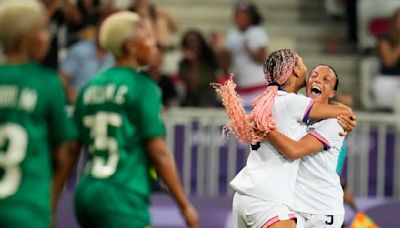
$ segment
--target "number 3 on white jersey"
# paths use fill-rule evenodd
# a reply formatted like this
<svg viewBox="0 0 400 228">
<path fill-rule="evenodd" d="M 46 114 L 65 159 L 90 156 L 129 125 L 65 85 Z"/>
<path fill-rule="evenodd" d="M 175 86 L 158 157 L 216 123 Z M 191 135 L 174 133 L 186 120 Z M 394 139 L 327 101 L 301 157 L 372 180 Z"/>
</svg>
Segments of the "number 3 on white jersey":
<svg viewBox="0 0 400 228">
<path fill-rule="evenodd" d="M 108 154 L 108 159 L 98 156 L 94 156 L 92 163 L 91 172 L 92 175 L 97 178 L 106 178 L 114 174 L 116 170 L 119 158 L 118 149 L 118 142 L 114 137 L 108 136 L 108 126 L 120 127 L 122 123 L 122 119 L 120 115 L 116 113 L 106 112 L 99 112 L 94 115 L 85 116 L 83 120 L 83 124 L 90 129 L 90 134 L 93 139 L 93 144 L 89 146 L 90 153 L 94 153 L 96 151 L 106 151 Z"/>
<path fill-rule="evenodd" d="M 13 123 L 8 123 L 0 126 L 0 168 L 4 170 L 3 176 L 0 180 L 0 199 L 5 198 L 12 195 L 16 193 L 20 184 L 22 178 L 22 174 L 21 169 L 19 165 L 24 160 L 26 153 L 28 138 L 26 131 L 23 127 Z M 6 149 L 4 152 L 3 150 L 6 145 Z"/>
</svg>

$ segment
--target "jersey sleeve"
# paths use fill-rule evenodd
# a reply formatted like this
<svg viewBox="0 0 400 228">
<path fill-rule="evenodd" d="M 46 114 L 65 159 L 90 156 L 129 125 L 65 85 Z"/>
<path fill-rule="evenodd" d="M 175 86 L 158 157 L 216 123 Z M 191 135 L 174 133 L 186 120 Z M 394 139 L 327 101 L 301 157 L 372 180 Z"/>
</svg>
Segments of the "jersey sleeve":
<svg viewBox="0 0 400 228">
<path fill-rule="evenodd" d="M 161 101 L 161 92 L 157 85 L 147 80 L 144 86 L 143 86 L 140 94 L 137 100 L 137 106 L 138 122 L 139 128 L 144 139 L 145 140 L 149 140 L 153 138 L 160 137 L 164 137 L 166 133 L 165 132 L 165 127 L 161 115 L 162 106 Z"/>
<path fill-rule="evenodd" d="M 52 81 L 48 88 L 49 99 L 48 110 L 48 119 L 49 123 L 48 127 L 50 140 L 53 145 L 57 145 L 65 141 L 77 139 L 76 138 L 77 133 L 72 118 L 68 116 L 67 112 L 66 99 L 63 88 L 60 81 L 57 76 L 51 76 L 50 80 Z"/>
<path fill-rule="evenodd" d="M 268 38 L 266 33 L 264 29 L 260 27 L 257 27 L 250 30 L 246 40 L 247 44 L 252 51 L 254 51 L 260 48 L 267 47 L 268 42 Z"/>
<path fill-rule="evenodd" d="M 291 93 L 290 93 L 286 95 L 285 101 L 286 109 L 291 117 L 300 122 L 302 122 L 307 123 L 309 120 L 311 108 L 312 108 L 314 104 L 314 100 L 305 96 Z"/>
<path fill-rule="evenodd" d="M 327 150 L 333 147 L 338 147 L 336 148 L 340 149 L 343 143 L 344 137 L 339 135 L 341 133 L 340 132 L 344 131 L 337 121 L 337 119 L 328 119 L 320 121 L 310 126 L 308 134 L 312 135 L 313 136 L 319 140 L 324 145 L 324 149 Z"/>
</svg>

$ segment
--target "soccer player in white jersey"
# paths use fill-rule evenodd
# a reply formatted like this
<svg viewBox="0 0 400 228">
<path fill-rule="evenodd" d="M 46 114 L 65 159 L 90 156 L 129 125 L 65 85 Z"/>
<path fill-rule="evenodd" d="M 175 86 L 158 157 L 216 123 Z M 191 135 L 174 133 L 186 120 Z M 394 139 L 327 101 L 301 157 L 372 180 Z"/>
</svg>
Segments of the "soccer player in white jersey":
<svg viewBox="0 0 400 228">
<path fill-rule="evenodd" d="M 271 53 L 264 64 L 264 71 L 268 87 L 262 96 L 255 101 L 253 111 L 249 114 L 244 113 L 243 107 L 234 90 L 235 86 L 232 80 L 223 86 L 217 85 L 217 91 L 221 96 L 230 120 L 227 126 L 241 141 L 250 143 L 263 142 L 257 144 L 261 147 L 253 146 L 245 166 L 230 184 L 236 192 L 233 202 L 233 218 L 234 227 L 269 228 L 293 228 L 297 225 L 294 220 L 295 214 L 291 209 L 294 204 L 294 191 L 297 175 L 299 160 L 293 161 L 288 160 L 268 142 L 263 140 L 270 130 L 275 128 L 293 140 L 298 140 L 303 136 L 307 126 L 302 122 L 307 122 L 309 118 L 316 119 L 334 118 L 339 115 L 353 116 L 351 110 L 343 106 L 315 103 L 309 98 L 295 93 L 305 85 L 306 68 L 300 56 L 288 49 L 284 49 Z"/>
<path fill-rule="evenodd" d="M 271 144 L 275 147 L 289 159 L 293 160 L 301 158 L 295 187 L 294 202 L 294 209 L 297 214 L 297 228 L 318 228 L 322 227 L 331 228 L 341 228 L 344 219 L 343 192 L 340 182 L 340 178 L 336 172 L 336 167 L 340 151 L 343 144 L 344 137 L 339 134 L 344 130 L 339 124 L 337 118 L 332 118 L 313 123 L 307 127 L 308 134 L 303 137 L 297 142 L 275 131 L 270 132 L 267 137 Z M 312 71 L 307 82 L 307 95 L 319 103 L 328 104 L 330 99 L 334 97 L 336 93 L 338 85 L 338 78 L 336 73 L 333 68 L 327 65 L 317 65 Z"/>
</svg>

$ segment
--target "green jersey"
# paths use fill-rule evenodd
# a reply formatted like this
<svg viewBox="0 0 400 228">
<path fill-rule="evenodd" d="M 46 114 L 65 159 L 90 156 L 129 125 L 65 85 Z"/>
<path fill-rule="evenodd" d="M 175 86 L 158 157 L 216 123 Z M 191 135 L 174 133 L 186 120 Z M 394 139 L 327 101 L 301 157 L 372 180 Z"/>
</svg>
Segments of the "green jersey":
<svg viewBox="0 0 400 228">
<path fill-rule="evenodd" d="M 58 77 L 54 72 L 34 63 L 0 66 L 0 221 L 12 221 L 9 213 L 20 211 L 30 211 L 38 214 L 40 219 L 46 220 L 47 226 L 50 219 L 50 197 L 52 178 L 52 147 L 74 137 L 74 132 L 69 120 L 67 119 L 64 92 Z M 23 214 L 15 214 L 15 220 L 24 220 Z"/>
<path fill-rule="evenodd" d="M 147 76 L 131 68 L 125 67 L 113 67 L 95 76 L 88 84 L 84 86 L 77 100 L 74 115 L 79 134 L 80 141 L 89 149 L 90 156 L 86 171 L 80 185 L 86 185 L 89 189 L 93 182 L 101 182 L 118 189 L 125 194 L 130 192 L 148 201 L 150 191 L 149 180 L 149 161 L 145 150 L 146 142 L 156 137 L 164 137 L 166 132 L 161 117 L 161 92 L 155 82 Z M 118 205 L 101 205 L 105 207 L 110 207 L 114 209 Z"/>
</svg>

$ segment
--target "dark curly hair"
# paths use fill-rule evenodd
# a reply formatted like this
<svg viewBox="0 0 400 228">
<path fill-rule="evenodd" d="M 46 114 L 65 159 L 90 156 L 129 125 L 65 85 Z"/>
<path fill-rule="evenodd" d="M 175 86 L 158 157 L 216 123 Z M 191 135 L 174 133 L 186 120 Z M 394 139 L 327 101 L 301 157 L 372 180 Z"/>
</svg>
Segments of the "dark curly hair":
<svg viewBox="0 0 400 228">
<path fill-rule="evenodd" d="M 189 37 L 192 36 L 196 37 L 197 41 L 199 42 L 199 46 L 200 46 L 198 51 L 200 52 L 199 55 L 202 61 L 207 62 L 213 65 L 216 65 L 216 57 L 214 52 L 210 46 L 209 46 L 201 32 L 195 29 L 191 29 L 186 31 L 182 38 L 181 43 L 181 47 L 184 48 L 190 48 L 189 45 Z"/>
</svg>

